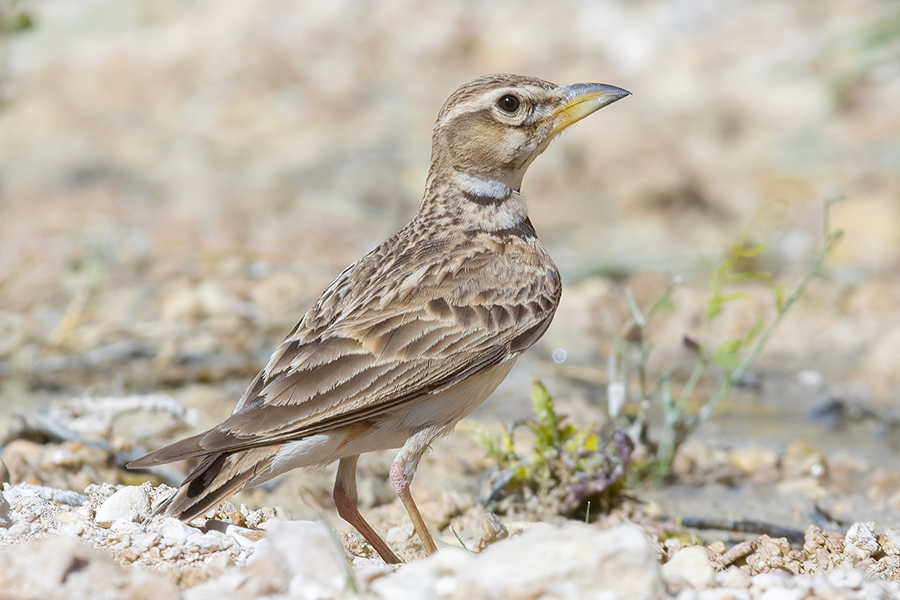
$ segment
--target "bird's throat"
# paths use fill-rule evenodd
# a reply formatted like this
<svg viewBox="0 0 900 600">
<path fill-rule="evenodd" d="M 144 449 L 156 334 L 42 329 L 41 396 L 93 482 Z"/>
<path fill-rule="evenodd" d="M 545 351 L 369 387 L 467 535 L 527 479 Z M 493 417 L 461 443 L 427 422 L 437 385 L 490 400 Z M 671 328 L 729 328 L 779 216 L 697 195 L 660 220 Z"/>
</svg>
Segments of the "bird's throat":
<svg viewBox="0 0 900 600">
<path fill-rule="evenodd" d="M 449 189 L 445 192 L 455 206 L 463 228 L 468 231 L 498 232 L 511 230 L 521 226 L 528 218 L 527 204 L 518 191 L 505 182 L 476 175 L 455 171 L 452 178 Z"/>
</svg>

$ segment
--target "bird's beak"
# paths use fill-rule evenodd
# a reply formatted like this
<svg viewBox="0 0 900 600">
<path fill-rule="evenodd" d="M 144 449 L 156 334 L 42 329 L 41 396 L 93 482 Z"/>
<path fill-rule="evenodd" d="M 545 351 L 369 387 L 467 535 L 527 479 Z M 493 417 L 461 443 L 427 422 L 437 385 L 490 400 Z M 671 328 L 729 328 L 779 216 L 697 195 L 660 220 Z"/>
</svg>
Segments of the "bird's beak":
<svg viewBox="0 0 900 600">
<path fill-rule="evenodd" d="M 598 110 L 631 94 L 629 91 L 611 85 L 594 83 L 580 83 L 562 86 L 566 93 L 565 103 L 555 114 L 555 122 L 550 135 L 554 135 Z"/>
</svg>

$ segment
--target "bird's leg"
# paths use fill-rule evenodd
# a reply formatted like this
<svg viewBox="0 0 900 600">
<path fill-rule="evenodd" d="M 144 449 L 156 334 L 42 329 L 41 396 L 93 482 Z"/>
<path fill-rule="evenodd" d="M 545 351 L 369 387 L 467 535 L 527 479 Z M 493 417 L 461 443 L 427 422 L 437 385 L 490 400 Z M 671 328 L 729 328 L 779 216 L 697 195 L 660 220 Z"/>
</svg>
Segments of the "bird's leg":
<svg viewBox="0 0 900 600">
<path fill-rule="evenodd" d="M 390 479 L 395 491 L 403 503 L 411 519 L 417 534 L 420 539 L 427 554 L 431 555 L 438 550 L 429 531 L 415 503 L 409 488 L 420 460 L 429 447 L 429 443 L 437 436 L 437 428 L 429 428 L 418 432 L 409 438 L 393 462 L 390 469 Z"/>
<path fill-rule="evenodd" d="M 358 510 L 358 500 L 356 482 L 356 474 L 358 455 L 342 458 L 339 463 L 333 494 L 333 498 L 339 515 L 359 532 L 363 537 L 376 551 L 387 564 L 398 564 L 402 562 L 387 545 L 384 541 L 366 521 Z"/>
</svg>

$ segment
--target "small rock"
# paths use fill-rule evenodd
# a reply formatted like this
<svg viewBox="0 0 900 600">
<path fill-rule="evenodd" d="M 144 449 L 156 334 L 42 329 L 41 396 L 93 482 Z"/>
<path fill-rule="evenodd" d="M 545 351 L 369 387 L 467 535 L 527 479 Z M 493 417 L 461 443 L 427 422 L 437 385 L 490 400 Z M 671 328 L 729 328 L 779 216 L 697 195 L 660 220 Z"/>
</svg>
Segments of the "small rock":
<svg viewBox="0 0 900 600">
<path fill-rule="evenodd" d="M 253 529 L 242 527 L 235 525 L 228 525 L 225 529 L 225 534 L 231 536 L 239 536 L 253 542 L 259 541 L 265 537 L 265 532 L 257 529 Z"/>
<path fill-rule="evenodd" d="M 752 583 L 751 576 L 746 571 L 735 566 L 732 566 L 727 569 L 716 574 L 716 583 L 720 586 L 730 588 L 748 589 Z"/>
<path fill-rule="evenodd" d="M 727 588 L 717 588 L 700 591 L 699 595 L 699 600 L 751 600 L 751 597 L 748 591 L 743 589 Z"/>
<path fill-rule="evenodd" d="M 8 502 L 2 492 L 0 492 L 0 527 L 10 527 L 12 524 L 12 515 L 11 508 Z"/>
<path fill-rule="evenodd" d="M 670 582 L 685 581 L 694 588 L 709 587 L 715 584 L 716 574 L 709 560 L 707 551 L 702 547 L 696 545 L 678 550 L 675 554 L 662 568 L 662 573 L 665 579 Z"/>
<path fill-rule="evenodd" d="M 774 587 L 765 591 L 759 596 L 759 600 L 803 600 L 807 593 L 803 590 L 792 589 L 781 587 Z"/>
<path fill-rule="evenodd" d="M 320 522 L 298 521 L 269 521 L 265 539 L 260 540 L 253 555 L 242 568 L 227 571 L 224 575 L 191 589 L 185 597 L 191 600 L 200 600 L 231 597 L 235 588 L 239 585 L 242 593 L 248 596 L 256 596 L 288 593 L 299 598 L 336 598 L 346 589 L 348 581 L 352 575 L 352 569 L 347 561 L 338 537 L 330 528 Z M 244 539 L 246 543 L 255 544 L 238 533 L 221 539 Z"/>
<path fill-rule="evenodd" d="M 438 597 L 438 591 L 456 590 L 448 597 L 455 598 L 626 598 L 630 600 L 655 600 L 665 597 L 665 588 L 653 547 L 643 530 L 636 525 L 626 524 L 604 531 L 580 523 L 570 522 L 560 528 L 545 524 L 536 524 L 518 536 L 498 541 L 477 556 L 450 547 L 420 562 L 405 566 L 396 572 L 373 581 L 371 587 L 380 597 L 401 600 Z"/>
<path fill-rule="evenodd" d="M 879 545 L 884 554 L 888 556 L 896 556 L 900 555 L 900 530 L 894 528 L 890 528 L 881 535 L 878 539 Z"/>
<path fill-rule="evenodd" d="M 143 533 L 143 528 L 136 523 L 126 518 L 118 518 L 109 526 L 109 530 L 113 533 L 120 534 L 137 535 Z"/>
<path fill-rule="evenodd" d="M 408 527 L 400 526 L 391 527 L 387 532 L 385 536 L 385 541 L 389 544 L 401 544 L 411 539 L 414 534 L 414 529 L 410 524 Z"/>
<path fill-rule="evenodd" d="M 346 585 L 351 568 L 345 556 L 343 548 L 336 533 L 323 523 L 308 521 L 284 521 L 279 526 L 268 529 L 266 536 L 271 552 L 279 557 L 281 564 L 285 565 L 292 577 L 289 591 L 303 597 L 309 597 L 307 592 L 297 593 L 300 588 L 306 589 L 312 587 L 330 592 L 327 597 L 343 590 Z"/>
<path fill-rule="evenodd" d="M 752 577 L 751 586 L 755 591 L 765 591 L 772 588 L 782 587 L 788 584 L 790 577 L 787 572 L 779 570 L 775 570 L 768 572 L 759 574 Z"/>
<path fill-rule="evenodd" d="M 76 600 L 93 600 L 101 598 L 127 598 L 131 600 L 178 600 L 181 595 L 176 585 L 167 577 L 153 572 L 136 569 L 126 569 L 118 565 L 105 553 L 92 548 L 73 537 L 58 537 L 25 542 L 0 550 L 0 588 L 6 598 L 38 598 Z"/>
<path fill-rule="evenodd" d="M 727 547 L 723 541 L 715 541 L 707 545 L 707 549 L 711 552 L 715 554 L 720 556 L 724 555 L 727 550 Z"/>
<path fill-rule="evenodd" d="M 102 503 L 97 510 L 94 520 L 102 527 L 109 527 L 113 521 L 122 518 L 131 521 L 137 521 L 150 514 L 150 498 L 148 494 L 143 488 L 135 486 L 128 486 L 120 489 Z"/>
<path fill-rule="evenodd" d="M 85 516 L 75 511 L 61 511 L 56 513 L 51 517 L 56 521 L 65 524 L 81 521 L 89 520 Z"/>
<path fill-rule="evenodd" d="M 807 442 L 794 442 L 789 444 L 782 459 L 782 471 L 785 479 L 797 479 L 811 476 L 817 478 L 824 476 L 826 472 L 826 461 L 823 453 Z"/>
<path fill-rule="evenodd" d="M 840 568 L 826 573 L 827 582 L 836 588 L 845 589 L 856 590 L 860 589 L 865 581 L 865 576 L 863 572 L 858 569 L 850 568 Z"/>
<path fill-rule="evenodd" d="M 845 537 L 844 546 L 844 552 L 851 557 L 852 562 L 858 562 L 870 557 L 878 551 L 878 543 L 874 531 L 874 522 L 865 522 L 861 523 L 854 523 L 849 529 Z"/>
<path fill-rule="evenodd" d="M 765 448 L 752 447 L 731 450 L 728 454 L 731 464 L 746 473 L 752 473 L 764 469 L 775 469 L 778 465 L 778 454 L 773 450 Z"/>
<path fill-rule="evenodd" d="M 699 600 L 699 593 L 691 587 L 686 587 L 679 591 L 676 597 L 676 600 Z"/>
<path fill-rule="evenodd" d="M 160 540 L 161 539 L 159 535 L 155 533 L 146 532 L 144 533 L 138 533 L 132 537 L 132 547 L 136 552 L 143 553 L 148 551 L 151 547 L 155 547 Z"/>
<path fill-rule="evenodd" d="M 163 538 L 167 538 L 170 540 L 181 540 L 186 538 L 192 534 L 198 532 L 199 530 L 186 524 L 175 518 L 170 517 L 166 519 L 160 532 Z"/>
</svg>

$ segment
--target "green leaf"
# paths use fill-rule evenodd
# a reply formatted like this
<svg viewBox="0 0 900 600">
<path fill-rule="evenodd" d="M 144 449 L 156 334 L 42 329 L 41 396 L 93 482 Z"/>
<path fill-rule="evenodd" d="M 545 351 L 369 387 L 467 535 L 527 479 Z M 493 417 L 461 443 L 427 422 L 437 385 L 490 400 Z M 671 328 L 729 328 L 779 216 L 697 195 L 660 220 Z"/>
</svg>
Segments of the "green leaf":
<svg viewBox="0 0 900 600">
<path fill-rule="evenodd" d="M 745 343 L 745 339 L 734 339 L 722 343 L 717 346 L 713 352 L 711 359 L 715 364 L 727 369 L 733 369 L 740 365 L 740 361 L 737 355 Z"/>
<path fill-rule="evenodd" d="M 786 299 L 784 286 L 778 285 L 773 287 L 772 291 L 776 309 L 779 314 L 783 313 L 785 309 L 785 301 Z"/>
<path fill-rule="evenodd" d="M 759 256 L 767 249 L 768 245 L 766 242 L 761 242 L 752 246 L 740 245 L 736 245 L 733 250 L 733 254 L 741 258 L 749 258 Z"/>
</svg>

